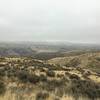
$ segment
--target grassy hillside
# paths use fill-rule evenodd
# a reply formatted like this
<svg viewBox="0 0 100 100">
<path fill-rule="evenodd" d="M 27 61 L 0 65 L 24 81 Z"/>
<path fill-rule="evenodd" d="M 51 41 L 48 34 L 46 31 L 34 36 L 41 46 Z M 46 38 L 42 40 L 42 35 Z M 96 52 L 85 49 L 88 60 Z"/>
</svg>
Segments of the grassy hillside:
<svg viewBox="0 0 100 100">
<path fill-rule="evenodd" d="M 60 57 L 55 58 L 48 60 L 48 63 L 55 64 L 62 66 L 71 67 L 80 67 L 84 68 L 89 69 L 91 70 L 99 73 L 100 71 L 100 52 L 95 52 L 97 53 L 87 53 L 79 55 L 74 56 Z"/>
<path fill-rule="evenodd" d="M 0 100 L 99 100 L 100 98 L 100 74 L 92 71 L 91 70 L 80 67 L 74 67 L 74 65 L 77 66 L 80 64 L 77 60 L 81 60 L 85 55 L 80 56 L 81 59 L 73 60 L 71 59 L 73 58 L 68 58 L 74 63 L 72 67 L 69 67 L 71 63 L 69 63 L 69 66 L 64 66 L 62 63 L 62 66 L 57 63 L 58 64 L 50 64 L 47 62 L 26 57 L 4 57 L 0 58 Z M 96 58 L 96 60 L 99 60 L 99 58 Z"/>
</svg>

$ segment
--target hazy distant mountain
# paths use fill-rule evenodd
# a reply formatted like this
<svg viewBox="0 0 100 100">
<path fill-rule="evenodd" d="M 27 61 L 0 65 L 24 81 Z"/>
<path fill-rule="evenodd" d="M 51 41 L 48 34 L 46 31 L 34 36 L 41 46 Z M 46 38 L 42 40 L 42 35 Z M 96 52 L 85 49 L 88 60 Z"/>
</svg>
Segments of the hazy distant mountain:
<svg viewBox="0 0 100 100">
<path fill-rule="evenodd" d="M 100 50 L 100 46 L 96 44 L 87 44 L 73 43 L 65 41 L 44 41 L 38 42 L 39 41 L 35 42 L 7 42 L 9 43 L 5 42 L 0 43 L 0 56 L 30 56 L 34 58 L 41 59 L 50 59 L 56 57 L 65 56 L 67 52 L 71 51 L 75 52 L 73 51 L 79 51 L 83 52 L 84 50 L 87 51 L 98 51 Z"/>
</svg>

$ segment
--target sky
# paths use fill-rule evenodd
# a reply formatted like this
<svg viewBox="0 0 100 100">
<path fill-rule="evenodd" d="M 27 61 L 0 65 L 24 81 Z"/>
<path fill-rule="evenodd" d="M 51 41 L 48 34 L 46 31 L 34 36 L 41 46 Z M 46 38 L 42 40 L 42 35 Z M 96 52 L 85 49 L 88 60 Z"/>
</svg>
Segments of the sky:
<svg viewBox="0 0 100 100">
<path fill-rule="evenodd" d="M 84 42 L 93 43 L 100 43 L 100 0 L 0 0 L 0 41 L 47 41 L 56 41 L 54 40 L 63 41 Z"/>
</svg>

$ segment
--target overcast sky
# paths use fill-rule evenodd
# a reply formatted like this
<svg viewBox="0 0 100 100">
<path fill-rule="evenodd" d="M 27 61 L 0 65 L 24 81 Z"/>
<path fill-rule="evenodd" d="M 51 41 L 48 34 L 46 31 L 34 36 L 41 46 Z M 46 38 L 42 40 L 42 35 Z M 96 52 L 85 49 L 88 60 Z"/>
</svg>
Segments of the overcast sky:
<svg viewBox="0 0 100 100">
<path fill-rule="evenodd" d="M 45 41 L 46 40 L 64 40 L 68 41 L 85 42 L 95 42 L 100 43 L 100 0 L 0 0 L 0 41 L 33 41 L 37 40 L 37 41 L 41 40 Z"/>
</svg>

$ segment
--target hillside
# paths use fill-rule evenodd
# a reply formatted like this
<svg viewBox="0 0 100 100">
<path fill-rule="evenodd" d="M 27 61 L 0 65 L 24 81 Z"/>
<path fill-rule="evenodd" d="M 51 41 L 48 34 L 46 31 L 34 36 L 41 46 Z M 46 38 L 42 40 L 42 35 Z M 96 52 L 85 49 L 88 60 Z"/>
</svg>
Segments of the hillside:
<svg viewBox="0 0 100 100">
<path fill-rule="evenodd" d="M 0 42 L 0 56 L 3 57 L 12 57 L 10 56 L 15 57 L 13 56 L 17 57 L 15 56 L 20 57 L 31 57 L 35 59 L 44 60 L 48 60 L 56 57 L 60 57 L 73 56 L 84 54 L 88 52 L 96 52 L 100 51 L 100 46 L 95 44 L 96 45 L 90 44 L 79 44 L 64 42 L 65 43 L 59 42 Z"/>
<path fill-rule="evenodd" d="M 62 66 L 71 67 L 79 67 L 89 69 L 96 72 L 100 73 L 100 52 L 95 52 L 97 53 L 86 53 L 79 55 L 71 56 L 63 57 L 59 57 L 48 60 L 48 63 L 55 64 Z"/>
<path fill-rule="evenodd" d="M 62 59 L 69 59 L 67 58 L 56 58 L 48 61 L 51 63 L 53 63 L 54 64 L 50 64 L 41 60 L 38 60 L 27 57 L 1 57 L 0 60 L 0 100 L 99 100 L 100 98 L 100 74 L 94 71 L 92 71 L 84 67 L 77 67 L 71 66 L 73 67 L 64 66 L 65 63 L 64 63 Z M 87 54 L 83 55 L 77 56 L 81 58 L 80 60 L 84 60 Z M 91 58 L 95 59 L 95 55 L 93 58 L 94 53 Z M 72 59 L 72 57 L 68 58 L 71 59 Z M 61 59 L 60 60 L 60 61 L 57 60 Z M 59 63 L 58 65 L 58 62 L 61 62 Z M 60 65 L 59 65 L 60 63 L 62 64 Z"/>
</svg>

